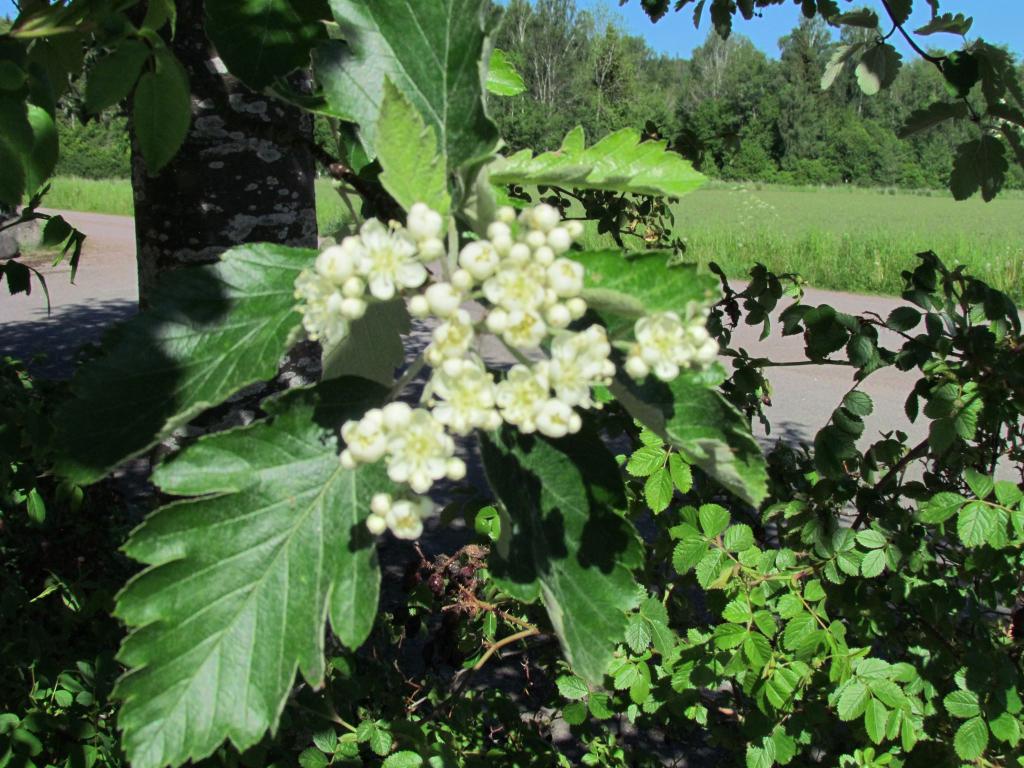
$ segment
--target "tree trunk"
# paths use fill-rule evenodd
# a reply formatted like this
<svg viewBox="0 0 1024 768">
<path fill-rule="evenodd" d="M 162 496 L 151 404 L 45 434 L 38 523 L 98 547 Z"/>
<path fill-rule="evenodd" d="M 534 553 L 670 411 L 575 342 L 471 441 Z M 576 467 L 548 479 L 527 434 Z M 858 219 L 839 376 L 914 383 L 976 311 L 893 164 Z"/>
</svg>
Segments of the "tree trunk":
<svg viewBox="0 0 1024 768">
<path fill-rule="evenodd" d="M 314 189 L 315 165 L 312 153 L 312 119 L 298 110 L 250 90 L 227 72 L 205 35 L 202 0 L 178 0 L 177 32 L 171 46 L 189 74 L 192 96 L 192 125 L 179 154 L 156 176 L 150 176 L 133 141 L 132 164 L 140 303 L 143 307 L 163 271 L 215 261 L 226 249 L 243 243 L 268 242 L 303 247 L 316 247 L 317 235 Z"/>
</svg>

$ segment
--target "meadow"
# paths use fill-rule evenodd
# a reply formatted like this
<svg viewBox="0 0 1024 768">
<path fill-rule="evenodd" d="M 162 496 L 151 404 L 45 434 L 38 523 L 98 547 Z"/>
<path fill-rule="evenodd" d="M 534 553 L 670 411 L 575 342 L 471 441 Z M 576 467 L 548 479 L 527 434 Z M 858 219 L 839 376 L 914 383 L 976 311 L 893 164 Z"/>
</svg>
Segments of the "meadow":
<svg viewBox="0 0 1024 768">
<path fill-rule="evenodd" d="M 932 194 L 852 188 L 797 188 L 757 184 L 713 184 L 681 200 L 675 207 L 676 228 L 687 244 L 689 258 L 701 263 L 716 262 L 732 277 L 742 277 L 755 261 L 777 272 L 800 272 L 812 286 L 855 292 L 893 294 L 900 292 L 900 272 L 915 264 L 915 253 L 932 249 L 949 264 L 966 264 L 971 272 L 1019 299 L 1024 298 L 1024 193 L 1006 192 L 989 204 L 979 198 L 957 203 L 945 191 Z M 132 215 L 131 186 L 127 180 L 101 181 L 57 177 L 46 203 L 51 208 Z M 317 181 L 318 217 L 321 233 L 335 232 L 346 218 L 346 209 L 327 179 Z M 587 245 L 598 246 L 608 241 L 590 234 Z"/>
</svg>

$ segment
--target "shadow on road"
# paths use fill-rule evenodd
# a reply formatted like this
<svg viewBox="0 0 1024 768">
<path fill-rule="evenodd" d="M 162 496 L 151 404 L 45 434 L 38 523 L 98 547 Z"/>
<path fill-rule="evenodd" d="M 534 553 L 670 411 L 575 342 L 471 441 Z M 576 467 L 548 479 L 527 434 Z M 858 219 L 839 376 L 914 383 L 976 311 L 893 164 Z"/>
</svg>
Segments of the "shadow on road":
<svg viewBox="0 0 1024 768">
<path fill-rule="evenodd" d="M 66 305 L 50 317 L 36 321 L 9 322 L 0 324 L 0 355 L 10 356 L 25 361 L 33 374 L 47 378 L 67 378 L 74 372 L 79 351 L 86 345 L 99 342 L 108 328 L 138 313 L 137 303 L 125 300 L 114 300 L 103 302 Z"/>
</svg>

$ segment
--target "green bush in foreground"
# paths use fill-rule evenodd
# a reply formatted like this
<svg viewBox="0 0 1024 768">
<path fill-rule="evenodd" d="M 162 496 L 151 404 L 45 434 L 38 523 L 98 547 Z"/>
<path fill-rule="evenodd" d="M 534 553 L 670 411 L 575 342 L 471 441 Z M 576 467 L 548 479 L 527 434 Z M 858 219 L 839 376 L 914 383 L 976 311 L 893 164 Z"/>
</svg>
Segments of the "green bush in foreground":
<svg viewBox="0 0 1024 768">
<path fill-rule="evenodd" d="M 678 758 L 721 765 L 1022 766 L 1021 568 L 1024 545 L 1024 343 L 1018 310 L 1008 296 L 926 251 L 903 277 L 903 303 L 886 318 L 803 303 L 798 279 L 755 266 L 742 293 L 683 260 L 670 202 L 699 187 L 704 179 L 662 143 L 625 129 L 588 145 L 582 129 L 570 132 L 558 152 L 501 156 L 485 95 L 515 92 L 517 74 L 487 44 L 497 18 L 485 0 L 419 2 L 336 0 L 330 6 L 348 58 L 316 54 L 323 109 L 351 118 L 360 132 L 339 145 L 366 185 L 359 232 L 320 252 L 268 243 L 237 246 L 212 265 L 172 272 L 143 312 L 109 335 L 68 385 L 42 389 L 15 363 L 6 363 L 2 543 L 4 639 L 0 766 L 179 766 L 188 762 L 253 766 L 653 766 Z M 85 34 L 109 51 L 90 68 L 88 85 L 111 101 L 133 93 L 138 143 L 152 173 L 178 152 L 189 117 L 185 75 L 159 35 L 174 9 L 154 2 L 140 25 L 107 8 L 50 7 L 18 21 L 2 46 L 6 117 L 34 140 L 0 143 L 13 174 L 1 178 L 0 200 L 31 198 L 20 218 L 43 218 L 54 245 L 77 237 L 62 219 L 37 212 L 56 160 L 45 62 L 58 72 Z M 1008 63 L 981 43 L 934 61 L 958 96 L 930 117 L 956 118 L 976 85 L 987 109 L 958 156 L 953 192 L 997 193 L 1020 132 L 1010 124 L 1024 98 Z M 810 446 L 780 445 L 766 455 L 750 431 L 768 396 L 767 367 L 810 364 L 848 367 L 851 386 Z M 257 56 L 267 17 L 211 0 L 209 28 L 227 67 L 257 88 L 282 78 L 330 40 L 316 10 L 277 6 L 287 43 L 276 57 Z M 253 394 L 252 421 L 169 446 L 165 441 L 200 415 L 276 375 L 281 357 L 304 337 L 322 342 L 324 375 L 313 385 Z M 111 597 L 128 564 L 112 551 L 127 520 L 107 478 L 131 457 L 151 456 L 159 502 L 120 548 L 142 567 Z M 863 381 L 891 367 L 917 378 L 905 415 L 928 426 L 916 445 L 894 424 L 875 441 L 864 434 L 873 405 Z M 737 324 L 764 325 L 783 301 L 777 332 L 804 338 L 802 360 L 753 359 L 730 343 Z M 431 522 L 429 491 L 446 501 L 438 522 L 466 521 L 466 544 L 432 560 L 412 543 Z M 893 49 L 880 34 L 847 51 L 868 94 L 889 82 Z M 837 24 L 877 30 L 879 18 L 822 0 L 804 6 Z M 435 322 L 426 350 L 404 350 L 411 316 Z M 755 3 L 714 0 L 711 18 L 724 31 L 732 10 L 752 14 Z M 385 578 L 380 559 L 406 553 L 401 587 Z M 583 218 L 616 247 L 582 250 Z M 901 33 L 911 0 L 888 1 L 889 19 Z M 473 342 L 484 335 L 515 363 L 484 357 Z M 3 267 L 15 292 L 30 276 L 16 260 Z M 965 19 L 935 16 L 933 28 L 964 32 Z M 112 655 L 113 617 L 128 629 Z M 422 397 L 408 390 L 425 373 Z"/>
</svg>

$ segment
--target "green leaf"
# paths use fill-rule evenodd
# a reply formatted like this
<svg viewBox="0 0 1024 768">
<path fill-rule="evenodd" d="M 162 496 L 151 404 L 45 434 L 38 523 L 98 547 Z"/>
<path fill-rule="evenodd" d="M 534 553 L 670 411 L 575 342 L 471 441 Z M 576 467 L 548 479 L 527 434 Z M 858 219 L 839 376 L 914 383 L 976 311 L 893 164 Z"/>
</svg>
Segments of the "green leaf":
<svg viewBox="0 0 1024 768">
<path fill-rule="evenodd" d="M 988 721 L 989 727 L 993 736 L 1000 741 L 1008 743 L 1011 747 L 1016 747 L 1019 743 L 1021 739 L 1021 727 L 1019 718 L 1009 712 L 1005 711 L 998 716 Z"/>
<path fill-rule="evenodd" d="M 308 0 L 206 0 L 205 4 L 207 35 L 230 72 L 256 91 L 261 90 L 276 80 L 299 68 L 309 68 L 311 48 L 327 38 L 326 30 L 322 22 L 302 12 L 302 7 L 309 5 Z"/>
<path fill-rule="evenodd" d="M 588 710 L 586 702 L 580 701 L 569 703 L 562 708 L 562 717 L 565 722 L 570 725 L 579 725 L 586 721 Z"/>
<path fill-rule="evenodd" d="M 564 675 L 556 678 L 556 685 L 561 695 L 565 698 L 571 700 L 583 700 L 589 693 L 589 689 L 585 682 L 577 676 L 573 675 Z"/>
<path fill-rule="evenodd" d="M 94 114 L 116 105 L 127 97 L 137 82 L 144 63 L 150 58 L 151 48 L 140 40 L 128 39 L 121 42 L 114 51 L 96 61 L 89 73 L 86 86 L 85 103 L 86 110 Z"/>
<path fill-rule="evenodd" d="M 867 95 L 876 95 L 881 89 L 889 87 L 895 79 L 901 66 L 901 57 L 894 47 L 885 42 L 867 50 L 856 68 L 856 79 L 861 90 Z"/>
<path fill-rule="evenodd" d="M 982 717 L 978 716 L 964 722 L 957 731 L 954 738 L 954 747 L 957 754 L 962 760 L 973 761 L 982 755 L 987 747 L 989 738 L 988 727 Z"/>
<path fill-rule="evenodd" d="M 129 758 L 135 768 L 160 768 L 206 757 L 227 737 L 241 751 L 257 743 L 276 723 L 299 670 L 309 685 L 318 686 L 324 677 L 324 624 L 328 615 L 334 632 L 348 648 L 357 648 L 369 633 L 375 617 L 380 578 L 373 543 L 363 523 L 373 494 L 390 488 L 385 471 L 378 464 L 347 471 L 339 464 L 333 426 L 346 417 L 355 418 L 385 394 L 379 387 L 359 380 L 344 380 L 318 390 L 298 390 L 266 405 L 271 420 L 203 438 L 154 473 L 154 481 L 166 494 L 204 494 L 160 508 L 132 533 L 124 552 L 149 566 L 118 595 L 116 614 L 132 628 L 117 658 L 131 669 L 117 684 L 115 696 L 123 702 L 118 721 Z"/>
<path fill-rule="evenodd" d="M 318 748 L 310 747 L 303 751 L 299 756 L 298 761 L 301 768 L 326 768 L 328 765 L 328 758 Z"/>
<path fill-rule="evenodd" d="M 609 134 L 590 147 L 585 147 L 585 134 L 579 126 L 566 136 L 560 149 L 535 156 L 531 150 L 525 149 L 495 163 L 490 172 L 491 182 L 499 184 L 554 185 L 577 188 L 596 189 L 636 194 L 680 197 L 699 188 L 707 179 L 675 152 L 667 151 L 665 141 L 642 141 L 639 130 L 627 128 Z"/>
<path fill-rule="evenodd" d="M 57 412 L 58 462 L 61 474 L 81 484 L 94 482 L 124 459 L 140 454 L 209 407 L 218 404 L 243 387 L 274 377 L 280 360 L 301 325 L 301 317 L 294 309 L 294 281 L 301 269 L 312 264 L 315 252 L 270 245 L 258 245 L 233 248 L 215 265 L 179 270 L 167 276 L 152 298 L 151 307 L 119 328 L 107 339 L 104 355 L 81 367 L 72 384 L 73 398 Z"/>
<path fill-rule="evenodd" d="M 828 19 L 830 23 L 837 25 L 853 26 L 873 30 L 878 28 L 879 24 L 879 18 L 875 11 L 867 9 L 861 9 L 837 15 Z"/>
<path fill-rule="evenodd" d="M 158 52 L 155 58 L 156 66 L 154 71 L 143 73 L 136 86 L 133 104 L 133 126 L 138 145 L 150 174 L 156 174 L 176 155 L 186 137 L 191 119 L 191 101 L 188 77 L 183 67 L 172 54 Z"/>
<path fill-rule="evenodd" d="M 651 510 L 656 514 L 663 512 L 670 504 L 674 493 L 674 489 L 671 477 L 667 469 L 662 468 L 650 475 L 644 485 L 644 497 Z"/>
<path fill-rule="evenodd" d="M 972 468 L 967 468 L 964 472 L 964 478 L 970 489 L 978 499 L 987 499 L 992 493 L 995 486 L 995 482 L 993 477 L 982 473 Z"/>
<path fill-rule="evenodd" d="M 699 508 L 699 521 L 704 534 L 709 538 L 715 537 L 722 533 L 729 526 L 730 516 L 728 510 L 719 505 L 713 504 L 705 504 Z"/>
<path fill-rule="evenodd" d="M 857 543 L 868 549 L 881 549 L 887 546 L 888 542 L 884 534 L 879 531 L 872 529 L 865 529 L 857 533 L 856 538 Z"/>
<path fill-rule="evenodd" d="M 956 200 L 967 200 L 980 190 L 983 198 L 986 202 L 993 200 L 1003 185 L 1008 167 L 1003 143 L 997 138 L 986 134 L 979 139 L 961 144 L 957 151 L 950 180 L 950 188 Z"/>
<path fill-rule="evenodd" d="M 846 721 L 851 721 L 856 719 L 864 713 L 871 698 L 870 693 L 864 683 L 854 680 L 847 685 L 838 699 L 838 713 L 841 720 Z"/>
<path fill-rule="evenodd" d="M 996 482 L 994 486 L 995 495 L 998 502 L 1004 506 L 1009 507 L 1015 507 L 1024 497 L 1024 492 L 1012 481 L 1001 480 Z"/>
<path fill-rule="evenodd" d="M 703 589 L 709 590 L 723 587 L 725 582 L 720 580 L 723 576 L 727 579 L 731 569 L 730 565 L 724 552 L 719 549 L 712 549 L 705 554 L 695 568 L 695 572 L 698 582 Z"/>
<path fill-rule="evenodd" d="M 585 287 L 583 295 L 591 309 L 598 313 L 613 335 L 631 332 L 635 320 L 654 312 L 673 311 L 683 315 L 691 302 L 703 305 L 712 303 L 720 297 L 719 281 L 711 273 L 698 270 L 694 265 L 672 263 L 668 251 L 650 251 L 627 255 L 618 250 L 603 250 L 572 254 L 573 258 L 585 267 Z"/>
<path fill-rule="evenodd" d="M 968 114 L 966 102 L 950 102 L 940 101 L 922 109 L 912 112 L 898 132 L 899 138 L 905 138 L 933 127 L 951 119 L 965 119 Z"/>
<path fill-rule="evenodd" d="M 976 547 L 984 545 L 995 528 L 998 519 L 995 510 L 985 503 L 973 501 L 967 503 L 960 512 L 958 519 L 957 532 L 964 545 L 968 547 Z"/>
<path fill-rule="evenodd" d="M 675 486 L 681 493 L 686 494 L 692 490 L 693 484 L 693 480 L 692 471 L 689 465 L 682 458 L 678 453 L 672 453 L 669 457 L 669 469 L 671 477 Z"/>
<path fill-rule="evenodd" d="M 673 566 L 680 575 L 683 575 L 696 566 L 704 556 L 708 549 L 707 543 L 700 539 L 688 539 L 677 544 L 672 557 Z"/>
<path fill-rule="evenodd" d="M 506 53 L 499 49 L 494 49 L 491 55 L 486 83 L 487 91 L 495 95 L 508 97 L 519 95 L 527 89 L 521 76 L 509 61 Z"/>
<path fill-rule="evenodd" d="M 35 194 L 47 181 L 55 169 L 59 153 L 57 128 L 53 116 L 43 108 L 29 103 L 27 110 L 28 120 L 32 130 L 32 145 L 29 155 L 23 158 L 25 173 L 25 191 L 30 195 Z"/>
<path fill-rule="evenodd" d="M 916 29 L 915 34 L 926 36 L 938 33 L 949 33 L 963 36 L 967 35 L 973 23 L 973 19 L 962 14 L 943 13 L 934 17 L 926 24 Z"/>
<path fill-rule="evenodd" d="M 625 630 L 627 612 L 637 604 L 636 585 L 629 568 L 640 564 L 636 535 L 629 523 L 614 511 L 625 507 L 624 488 L 615 462 L 597 436 L 586 431 L 556 442 L 507 430 L 481 440 L 484 468 L 491 486 L 508 511 L 510 523 L 493 549 L 491 571 L 498 584 L 517 599 L 530 600 L 540 596 L 572 669 L 589 682 L 600 683 Z"/>
<path fill-rule="evenodd" d="M 714 634 L 714 639 L 715 647 L 727 650 L 741 646 L 749 633 L 749 630 L 743 625 L 733 623 L 719 624 L 715 629 Z"/>
<path fill-rule="evenodd" d="M 875 549 L 866 553 L 860 564 L 860 574 L 866 578 L 873 578 L 878 576 L 884 571 L 886 563 L 886 555 L 884 549 Z"/>
<path fill-rule="evenodd" d="M 315 69 L 331 114 L 358 125 L 360 139 L 371 156 L 377 155 L 379 115 L 383 104 L 385 79 L 390 80 L 413 105 L 435 133 L 452 169 L 489 156 L 498 141 L 497 129 L 485 112 L 483 97 L 485 76 L 482 65 L 486 39 L 492 19 L 490 4 L 481 0 L 330 0 L 331 8 L 345 42 L 333 41 L 321 45 L 314 57 Z"/>
<path fill-rule="evenodd" d="M 0 203 L 12 208 L 20 205 L 25 189 L 25 180 L 24 169 L 20 153 L 15 150 L 8 141 L 4 140 L 7 136 L 0 132 L 0 167 L 3 171 L 0 175 Z"/>
<path fill-rule="evenodd" d="M 626 466 L 627 472 L 636 477 L 648 477 L 664 467 L 666 460 L 666 452 L 660 445 L 643 446 L 635 451 L 630 457 Z"/>
<path fill-rule="evenodd" d="M 864 43 L 859 42 L 840 46 L 834 51 L 827 64 L 820 83 L 821 90 L 827 90 L 832 86 L 836 79 L 843 70 L 847 62 L 864 47 Z"/>
<path fill-rule="evenodd" d="M 747 524 L 737 524 L 729 527 L 726 532 L 724 537 L 723 544 L 728 551 L 739 553 L 744 551 L 754 546 L 755 541 L 752 529 Z"/>
<path fill-rule="evenodd" d="M 920 519 L 923 524 L 938 524 L 944 522 L 954 516 L 967 500 L 958 494 L 947 492 L 940 492 L 934 496 L 920 507 Z"/>
<path fill-rule="evenodd" d="M 875 744 L 879 744 L 886 739 L 886 728 L 889 712 L 885 705 L 877 699 L 873 698 L 867 704 L 864 715 L 864 724 L 869 737 Z"/>
<path fill-rule="evenodd" d="M 724 487 L 752 505 L 758 505 L 767 495 L 767 474 L 765 461 L 744 417 L 717 392 L 693 375 L 683 374 L 669 385 L 650 380 L 642 386 L 616 380 L 611 388 L 614 395 L 633 417 L 654 431 L 678 450 L 686 461 L 699 467 Z"/>
<path fill-rule="evenodd" d="M 921 312 L 912 307 L 905 306 L 903 307 L 898 307 L 891 312 L 886 321 L 886 325 L 893 330 L 906 332 L 915 328 L 920 322 L 922 317 Z"/>
<path fill-rule="evenodd" d="M 444 216 L 449 212 L 451 202 L 447 185 L 447 167 L 445 157 L 440 153 L 435 131 L 423 119 L 407 98 L 389 81 L 385 81 L 383 98 L 377 130 L 377 153 L 382 169 L 380 181 L 393 198 L 407 211 L 417 202 L 425 203 Z"/>
<path fill-rule="evenodd" d="M 397 752 L 389 756 L 382 764 L 382 768 L 421 768 L 424 764 L 423 760 L 417 753 L 406 750 Z"/>
<path fill-rule="evenodd" d="M 405 362 L 405 350 L 401 335 L 410 331 L 410 318 L 403 299 L 395 299 L 391 301 L 370 303 L 364 316 L 350 324 L 349 333 L 340 343 L 324 344 L 322 355 L 323 379 L 330 379 L 350 375 L 357 375 L 388 386 L 394 383 L 396 370 Z"/>
<path fill-rule="evenodd" d="M 855 390 L 848 393 L 843 399 L 842 404 L 850 413 L 860 417 L 865 417 L 869 415 L 873 412 L 873 403 L 871 397 L 865 392 Z"/>
<path fill-rule="evenodd" d="M 981 711 L 977 695 L 974 692 L 965 690 L 957 690 L 947 695 L 943 702 L 946 709 L 951 716 L 961 719 L 968 719 L 980 715 Z"/>
<path fill-rule="evenodd" d="M 30 520 L 37 524 L 41 524 L 45 522 L 47 512 L 45 503 L 37 488 L 32 487 L 29 492 L 26 501 L 26 511 Z"/>
<path fill-rule="evenodd" d="M 653 636 L 648 622 L 642 616 L 632 616 L 627 626 L 625 636 L 626 643 L 634 654 L 640 654 L 646 651 L 652 640 Z"/>
</svg>

